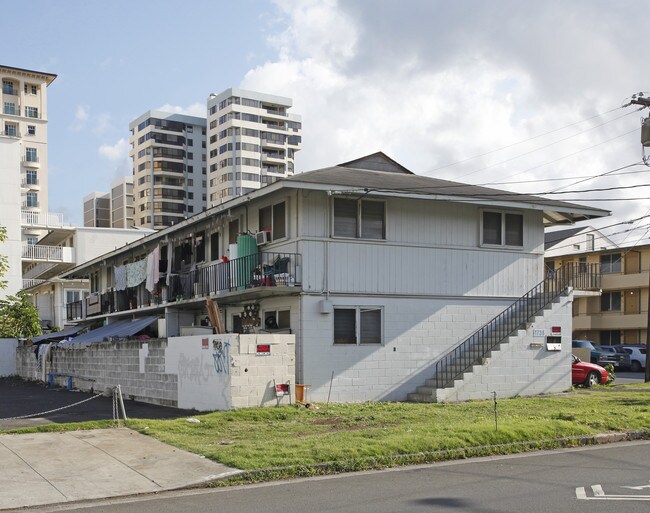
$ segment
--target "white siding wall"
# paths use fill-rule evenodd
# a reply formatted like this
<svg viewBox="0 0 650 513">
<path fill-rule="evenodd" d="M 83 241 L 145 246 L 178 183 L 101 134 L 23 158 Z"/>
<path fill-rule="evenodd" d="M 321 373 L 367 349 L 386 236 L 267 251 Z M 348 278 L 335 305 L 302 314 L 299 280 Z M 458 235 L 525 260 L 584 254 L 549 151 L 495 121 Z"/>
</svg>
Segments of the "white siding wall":
<svg viewBox="0 0 650 513">
<path fill-rule="evenodd" d="M 375 306 L 383 308 L 383 344 L 361 345 L 333 345 L 334 314 L 320 314 L 321 296 L 304 296 L 302 302 L 303 326 L 301 341 L 303 354 L 304 375 L 298 377 L 311 386 L 310 401 L 327 401 L 332 370 L 335 376 L 332 385 L 331 400 L 335 402 L 390 400 L 405 400 L 407 394 L 433 375 L 432 364 L 438 356 L 495 316 L 508 305 L 508 301 L 468 299 L 445 300 L 361 297 L 329 297 L 334 306 Z"/>
<path fill-rule="evenodd" d="M 299 212 L 301 237 L 305 240 L 298 245 L 303 261 L 303 288 L 308 291 L 328 291 L 333 293 L 384 294 L 451 296 L 520 297 L 543 279 L 543 233 L 541 212 L 524 210 L 524 249 L 506 249 L 481 248 L 479 244 L 480 209 L 473 205 L 417 200 L 387 199 L 387 217 L 386 240 L 379 241 L 327 238 L 330 212 L 328 206 L 331 199 L 325 194 L 311 192 L 307 198 L 303 198 Z"/>
</svg>

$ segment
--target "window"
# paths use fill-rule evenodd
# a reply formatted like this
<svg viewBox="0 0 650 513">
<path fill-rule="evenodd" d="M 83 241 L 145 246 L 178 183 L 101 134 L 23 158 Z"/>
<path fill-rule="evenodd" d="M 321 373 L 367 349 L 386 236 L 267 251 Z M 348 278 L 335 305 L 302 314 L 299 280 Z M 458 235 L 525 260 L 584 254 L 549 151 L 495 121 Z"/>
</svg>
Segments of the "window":
<svg viewBox="0 0 650 513">
<path fill-rule="evenodd" d="M 38 162 L 37 149 L 35 148 L 31 148 L 27 147 L 25 150 L 25 160 L 28 162 Z"/>
<path fill-rule="evenodd" d="M 38 118 L 39 116 L 38 112 L 38 108 L 34 107 L 25 107 L 25 116 L 27 117 L 34 118 Z"/>
<path fill-rule="evenodd" d="M 189 133 L 193 133 L 193 126 L 188 125 L 187 127 L 186 125 L 186 132 Z"/>
<path fill-rule="evenodd" d="M 269 231 L 271 236 L 271 240 L 277 240 L 286 237 L 286 206 L 284 202 L 269 206 L 259 209 L 259 223 L 258 227 L 259 231 Z"/>
<path fill-rule="evenodd" d="M 195 157 L 193 157 L 193 153 L 192 152 L 188 152 L 187 154 L 187 158 L 190 160 L 191 160 Z"/>
<path fill-rule="evenodd" d="M 379 308 L 365 307 L 355 307 L 351 308 L 334 308 L 334 345 L 382 344 L 382 310 Z"/>
<path fill-rule="evenodd" d="M 620 253 L 614 253 L 610 254 L 600 255 L 600 267 L 601 273 L 610 273 L 621 272 L 621 258 L 622 258 Z"/>
<path fill-rule="evenodd" d="M 17 113 L 16 108 L 16 104 L 11 102 L 4 102 L 4 111 L 3 109 L 4 114 L 11 115 L 16 115 Z"/>
<path fill-rule="evenodd" d="M 28 130 L 28 135 L 32 135 L 30 136 L 36 135 L 36 126 L 34 125 L 29 125 L 27 126 Z"/>
<path fill-rule="evenodd" d="M 33 192 L 27 192 L 26 195 L 26 207 L 38 207 L 38 197 L 37 193 Z"/>
<path fill-rule="evenodd" d="M 614 330 L 610 331 L 600 331 L 600 345 L 616 345 L 621 343 L 621 334 L 620 330 Z"/>
<path fill-rule="evenodd" d="M 81 300 L 83 295 L 83 291 L 81 290 L 67 289 L 65 291 L 65 303 L 66 305 L 73 302 L 79 301 Z"/>
<path fill-rule="evenodd" d="M 2 90 L 3 94 L 16 95 L 18 94 L 18 89 L 15 89 L 13 81 L 4 79 L 2 81 Z"/>
<path fill-rule="evenodd" d="M 275 310 L 264 310 L 262 319 L 264 324 L 264 328 L 269 330 L 276 329 L 290 329 L 290 310 L 286 309 L 282 310 L 273 309 Z"/>
<path fill-rule="evenodd" d="M 334 225 L 333 236 L 338 237 L 363 238 L 366 239 L 385 239 L 385 203 L 380 201 L 364 200 L 352 200 L 339 198 L 335 198 L 333 203 L 334 207 Z"/>
<path fill-rule="evenodd" d="M 34 236 L 26 236 L 26 243 L 29 245 L 36 245 L 38 241 L 38 237 Z"/>
<path fill-rule="evenodd" d="M 615 292 L 603 292 L 601 296 L 601 312 L 616 311 L 621 311 L 621 291 Z"/>
<path fill-rule="evenodd" d="M 489 211 L 483 211 L 481 231 L 482 235 L 481 242 L 484 245 L 510 246 L 523 247 L 523 215 L 513 213 Z"/>
<path fill-rule="evenodd" d="M 38 183 L 37 171 L 33 170 L 26 170 L 25 175 L 25 181 L 27 185 L 37 185 Z"/>
<path fill-rule="evenodd" d="M 18 134 L 17 125 L 11 124 L 5 124 L 5 135 L 10 136 L 14 136 L 15 138 Z"/>
</svg>

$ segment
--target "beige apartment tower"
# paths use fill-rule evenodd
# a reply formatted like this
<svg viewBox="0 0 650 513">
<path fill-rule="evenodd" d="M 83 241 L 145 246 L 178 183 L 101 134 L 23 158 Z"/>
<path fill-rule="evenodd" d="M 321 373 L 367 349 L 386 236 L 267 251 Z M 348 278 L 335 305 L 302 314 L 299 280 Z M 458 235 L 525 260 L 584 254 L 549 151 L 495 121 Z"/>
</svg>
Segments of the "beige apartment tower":
<svg viewBox="0 0 650 513">
<path fill-rule="evenodd" d="M 129 124 L 132 162 L 133 162 L 134 226 L 139 227 L 159 229 L 173 225 L 205 209 L 207 205 L 206 196 L 206 119 L 198 117 L 153 110 L 145 113 Z"/>
<path fill-rule="evenodd" d="M 209 180 L 208 197 L 210 207 L 294 174 L 294 158 L 301 145 L 301 116 L 287 113 L 292 105 L 292 99 L 262 93 L 230 88 L 217 95 L 210 95 L 208 102 L 208 176 Z"/>
</svg>

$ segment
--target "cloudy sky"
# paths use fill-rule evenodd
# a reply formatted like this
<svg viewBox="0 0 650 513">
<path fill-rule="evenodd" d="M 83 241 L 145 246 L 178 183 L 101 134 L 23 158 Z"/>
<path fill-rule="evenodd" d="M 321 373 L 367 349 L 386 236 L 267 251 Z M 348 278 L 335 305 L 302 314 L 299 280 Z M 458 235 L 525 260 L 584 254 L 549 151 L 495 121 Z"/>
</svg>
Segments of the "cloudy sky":
<svg viewBox="0 0 650 513">
<path fill-rule="evenodd" d="M 296 160 L 298 170 L 305 171 L 340 163 L 380 150 L 418 174 L 530 193 L 554 193 L 548 197 L 584 203 L 613 211 L 613 216 L 595 224 L 602 227 L 650 214 L 649 168 L 641 164 L 640 119 L 648 113 L 625 105 L 633 94 L 650 90 L 643 37 L 650 19 L 646 2 L 591 0 L 525 2 L 517 0 L 384 0 L 170 1 L 61 1 L 34 0 L 3 5 L 4 18 L 18 20 L 3 27 L 5 48 L 3 64 L 59 74 L 49 89 L 50 210 L 66 213 L 72 222 L 81 223 L 82 197 L 93 191 L 106 191 L 112 179 L 131 172 L 128 156 L 128 123 L 148 109 L 163 108 L 204 116 L 207 95 L 233 86 L 293 97 L 294 109 L 303 118 L 303 148 Z M 649 242 L 650 217 L 632 224 L 604 228 L 604 232 L 628 243 Z"/>
</svg>

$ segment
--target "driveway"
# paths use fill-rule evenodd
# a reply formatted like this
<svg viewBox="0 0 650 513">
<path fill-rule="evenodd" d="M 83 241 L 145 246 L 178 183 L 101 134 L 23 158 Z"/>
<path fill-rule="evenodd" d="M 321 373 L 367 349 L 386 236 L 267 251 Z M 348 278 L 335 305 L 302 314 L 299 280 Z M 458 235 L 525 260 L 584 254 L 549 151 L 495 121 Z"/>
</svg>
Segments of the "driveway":
<svg viewBox="0 0 650 513">
<path fill-rule="evenodd" d="M 231 475 L 239 471 L 211 461 L 201 456 L 178 449 L 126 428 L 111 428 L 98 430 L 0 435 L 0 460 L 2 464 L 0 475 L 0 510 L 155 492 L 184 488 Z M 12 379 L 0 379 L 0 428 L 6 429 L 56 423 L 64 423 L 93 420 L 112 419 L 112 398 L 99 397 L 80 403 L 96 396 Z M 186 411 L 127 401 L 125 407 L 128 418 L 174 418 L 190 415 Z M 43 413 L 30 419 L 6 419 L 34 413 Z"/>
</svg>

